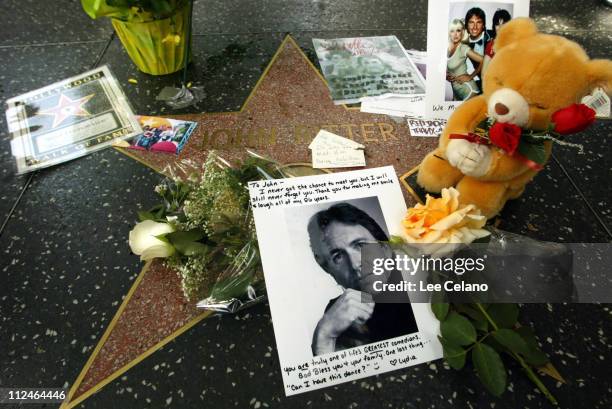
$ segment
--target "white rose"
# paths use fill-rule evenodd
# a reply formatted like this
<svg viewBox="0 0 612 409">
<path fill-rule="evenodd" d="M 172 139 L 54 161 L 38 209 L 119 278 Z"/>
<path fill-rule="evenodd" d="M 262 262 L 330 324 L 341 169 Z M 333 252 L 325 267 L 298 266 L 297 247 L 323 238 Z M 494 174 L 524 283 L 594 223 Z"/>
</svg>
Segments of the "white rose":
<svg viewBox="0 0 612 409">
<path fill-rule="evenodd" d="M 175 250 L 172 245 L 156 237 L 176 231 L 169 223 L 160 223 L 150 220 L 146 220 L 137 224 L 129 234 L 129 244 L 131 249 L 134 254 L 139 255 L 141 260 L 149 260 L 157 257 L 164 258 L 171 256 Z"/>
</svg>

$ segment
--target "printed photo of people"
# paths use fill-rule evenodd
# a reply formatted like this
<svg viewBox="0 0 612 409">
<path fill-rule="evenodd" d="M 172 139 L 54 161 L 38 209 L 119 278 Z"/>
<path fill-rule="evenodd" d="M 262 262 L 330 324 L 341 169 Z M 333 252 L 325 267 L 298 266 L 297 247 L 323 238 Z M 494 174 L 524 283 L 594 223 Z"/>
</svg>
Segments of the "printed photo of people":
<svg viewBox="0 0 612 409">
<path fill-rule="evenodd" d="M 369 244 L 388 241 L 389 235 L 378 197 L 366 197 L 346 201 L 287 208 L 284 216 L 291 233 L 293 254 L 296 260 L 304 260 L 296 274 L 296 279 L 306 280 L 308 284 L 301 285 L 302 290 L 309 295 L 305 301 L 306 305 L 294 305 L 295 309 L 303 312 L 302 316 L 308 334 L 304 340 L 312 349 L 313 357 L 418 332 L 418 326 L 407 294 L 400 295 L 405 299 L 382 303 L 377 302 L 376 294 L 372 294 L 372 280 L 380 279 L 362 268 L 362 246 Z M 397 276 L 389 278 L 389 282 L 402 279 L 398 271 Z"/>
<path fill-rule="evenodd" d="M 501 26 L 512 18 L 513 10 L 513 3 L 473 2 L 450 3 L 449 10 L 446 84 L 445 101 L 464 101 L 482 93 L 482 76 L 494 54 L 493 46 L 497 31 Z"/>
<path fill-rule="evenodd" d="M 165 118 L 145 116 L 139 116 L 138 119 L 143 131 L 141 135 L 135 137 L 130 148 L 138 150 L 146 150 L 177 154 L 181 151 L 197 124 L 197 122 L 183 121 Z"/>
</svg>

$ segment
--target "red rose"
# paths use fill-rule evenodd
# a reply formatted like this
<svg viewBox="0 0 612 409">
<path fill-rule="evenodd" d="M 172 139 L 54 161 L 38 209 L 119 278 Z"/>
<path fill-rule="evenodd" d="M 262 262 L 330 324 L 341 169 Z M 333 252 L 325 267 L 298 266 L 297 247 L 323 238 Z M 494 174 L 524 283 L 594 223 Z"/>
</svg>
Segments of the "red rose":
<svg viewBox="0 0 612 409">
<path fill-rule="evenodd" d="M 574 104 L 570 106 L 557 111 L 552 116 L 552 122 L 555 124 L 554 131 L 560 134 L 570 134 L 579 132 L 583 130 L 595 121 L 595 111 L 584 104 Z"/>
<path fill-rule="evenodd" d="M 489 130 L 489 136 L 492 144 L 504 150 L 510 155 L 514 154 L 519 145 L 521 136 L 521 128 L 516 125 L 508 123 L 502 123 L 496 122 Z"/>
</svg>

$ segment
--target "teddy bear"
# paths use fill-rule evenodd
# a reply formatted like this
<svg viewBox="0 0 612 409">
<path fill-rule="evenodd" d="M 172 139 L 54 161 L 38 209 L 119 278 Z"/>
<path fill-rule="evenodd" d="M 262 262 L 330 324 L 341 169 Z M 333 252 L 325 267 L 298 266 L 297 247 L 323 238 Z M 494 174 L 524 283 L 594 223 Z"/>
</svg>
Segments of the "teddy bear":
<svg viewBox="0 0 612 409">
<path fill-rule="evenodd" d="M 612 60 L 590 60 L 583 49 L 577 44 L 560 36 L 539 33 L 534 22 L 527 18 L 517 18 L 502 26 L 494 43 L 495 56 L 491 61 L 483 77 L 483 94 L 465 101 L 452 113 L 440 138 L 438 147 L 427 155 L 419 166 L 417 183 L 428 192 L 437 193 L 442 189 L 454 186 L 460 193 L 459 199 L 462 204 L 475 204 L 487 218 L 491 218 L 500 212 L 507 200 L 519 197 L 523 192 L 527 183 L 542 169 L 520 155 L 509 154 L 507 150 L 461 135 L 469 135 L 486 121 L 532 131 L 547 131 L 555 113 L 578 102 L 596 87 L 602 87 L 609 93 L 612 88 Z M 548 141 L 542 143 L 543 165 L 550 155 L 552 143 Z"/>
</svg>

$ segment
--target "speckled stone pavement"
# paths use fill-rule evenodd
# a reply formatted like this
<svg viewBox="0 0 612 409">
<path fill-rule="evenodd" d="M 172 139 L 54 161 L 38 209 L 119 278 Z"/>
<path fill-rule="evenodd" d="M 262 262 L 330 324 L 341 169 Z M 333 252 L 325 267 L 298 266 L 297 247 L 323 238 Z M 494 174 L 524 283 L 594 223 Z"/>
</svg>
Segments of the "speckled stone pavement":
<svg viewBox="0 0 612 409">
<path fill-rule="evenodd" d="M 3 286 L 0 295 L 0 387 L 72 387 L 137 279 L 141 285 L 154 269 L 141 276 L 141 262 L 128 252 L 127 235 L 136 220 L 135 210 L 152 206 L 157 200 L 152 189 L 161 175 L 111 148 L 31 175 L 15 176 L 7 138 L 4 116 L 0 116 L 0 175 L 1 185 L 0 268 Z M 138 114 L 196 116 L 203 112 L 239 112 L 288 32 L 317 68 L 311 38 L 396 34 L 407 48 L 426 49 L 426 1 L 402 2 L 397 0 L 369 1 L 230 0 L 222 2 L 195 1 L 194 52 L 189 78 L 206 89 L 206 98 L 196 106 L 173 112 L 154 99 L 161 88 L 177 82 L 178 75 L 154 77 L 139 73 L 125 54 L 108 21 L 91 21 L 74 1 L 36 2 L 5 0 L 0 5 L 2 20 L 0 42 L 0 96 L 5 99 L 103 64 L 110 64 Z M 511 366 L 510 388 L 499 400 L 487 394 L 469 371 L 455 372 L 440 361 L 292 397 L 284 396 L 268 306 L 263 304 L 233 316 L 215 316 L 203 319 L 184 303 L 182 318 L 169 326 L 149 315 L 134 315 L 122 329 L 131 349 L 127 357 L 106 352 L 98 356 L 123 358 L 103 365 L 101 379 L 146 346 L 137 342 L 156 338 L 135 334 L 128 326 L 144 318 L 150 332 L 163 329 L 158 335 L 163 345 L 81 402 L 76 407 L 283 407 L 352 408 L 549 407 L 547 403 L 516 366 Z M 612 122 L 602 120 L 583 134 L 587 155 L 577 155 L 573 150 L 556 147 L 554 159 L 529 187 L 523 197 L 509 204 L 500 218 L 503 229 L 545 240 L 568 242 L 610 242 L 612 224 L 611 145 L 603 143 L 612 131 Z M 534 305 L 523 306 L 520 321 L 533 326 L 543 347 L 569 384 L 563 385 L 545 380 L 564 408 L 601 408 L 610 407 L 610 309 L 608 305 Z M 565 35 L 583 45 L 591 57 L 611 58 L 612 10 L 595 1 L 584 2 L 537 0 L 531 2 L 531 13 L 542 31 Z M 408 145 L 398 166 L 408 169 L 431 141 L 412 139 L 391 120 L 369 115 L 362 123 L 389 122 Z M 287 106 L 268 107 L 279 122 L 279 140 L 296 132 L 294 124 L 308 124 L 314 121 L 297 121 Z M 169 287 L 157 293 L 136 287 L 128 301 L 160 302 L 160 297 L 175 297 L 174 306 L 182 303 Z M 320 125 L 343 116 L 358 134 L 361 122 L 352 122 L 356 112 L 330 110 Z M 294 83 L 273 84 L 286 89 L 287 98 L 301 85 L 301 77 Z M 230 126 L 206 122 L 203 114 L 198 132 Z M 261 111 L 253 111 L 253 121 L 262 121 L 260 127 L 272 127 Z M 296 143 L 288 158 L 305 156 L 304 146 Z M 235 116 L 235 121 L 249 121 L 248 107 Z M 381 133 L 367 146 L 384 148 Z M 214 147 L 233 151 L 222 136 Z M 177 337 L 163 338 L 185 324 L 187 329 Z M 199 151 L 196 137 L 188 146 L 188 152 Z M 286 152 L 271 145 L 269 152 L 281 157 Z M 301 100 L 318 100 L 309 94 Z"/>
</svg>

